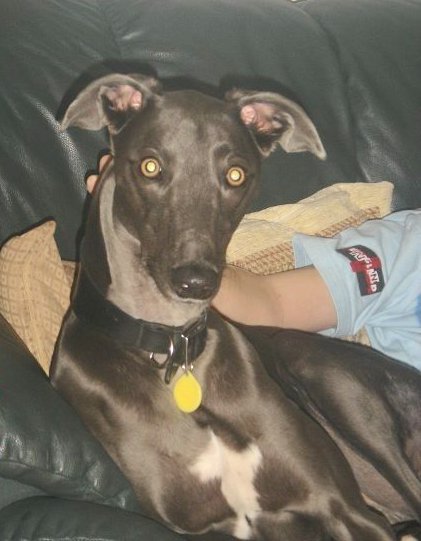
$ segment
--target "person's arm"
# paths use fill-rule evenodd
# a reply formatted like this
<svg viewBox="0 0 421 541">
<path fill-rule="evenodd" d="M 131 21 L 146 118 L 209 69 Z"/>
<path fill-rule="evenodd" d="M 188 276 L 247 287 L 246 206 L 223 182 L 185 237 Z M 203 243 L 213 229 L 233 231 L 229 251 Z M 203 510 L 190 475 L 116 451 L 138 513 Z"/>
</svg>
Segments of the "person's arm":
<svg viewBox="0 0 421 541">
<path fill-rule="evenodd" d="M 213 302 L 214 308 L 226 317 L 238 322 L 251 325 L 260 325 L 299 329 L 309 331 L 319 331 L 336 326 L 337 321 L 335 308 L 327 286 L 316 269 L 312 266 L 265 276 L 257 275 L 235 267 L 227 267 L 224 273 L 220 289 Z"/>
</svg>

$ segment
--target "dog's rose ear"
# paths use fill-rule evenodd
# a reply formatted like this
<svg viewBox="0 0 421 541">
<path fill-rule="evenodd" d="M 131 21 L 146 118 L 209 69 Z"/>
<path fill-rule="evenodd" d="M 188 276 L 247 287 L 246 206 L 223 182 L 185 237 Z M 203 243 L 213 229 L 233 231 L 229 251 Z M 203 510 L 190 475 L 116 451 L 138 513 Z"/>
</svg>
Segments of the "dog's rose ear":
<svg viewBox="0 0 421 541">
<path fill-rule="evenodd" d="M 277 93 L 244 91 L 235 89 L 226 94 L 226 100 L 235 106 L 243 123 L 251 132 L 262 154 L 266 156 L 270 154 L 278 144 L 288 153 L 308 151 L 324 161 L 326 157 L 326 152 L 314 125 L 302 107 L 292 101 Z"/>
<path fill-rule="evenodd" d="M 99 130 L 106 126 L 112 134 L 117 133 L 128 123 L 132 117 L 143 109 L 153 95 L 159 94 L 161 90 L 160 84 L 155 78 L 138 75 L 130 75 L 112 74 L 96 80 L 84 89 L 69 106 L 61 122 L 61 129 L 67 129 L 70 125 L 91 130 Z"/>
</svg>

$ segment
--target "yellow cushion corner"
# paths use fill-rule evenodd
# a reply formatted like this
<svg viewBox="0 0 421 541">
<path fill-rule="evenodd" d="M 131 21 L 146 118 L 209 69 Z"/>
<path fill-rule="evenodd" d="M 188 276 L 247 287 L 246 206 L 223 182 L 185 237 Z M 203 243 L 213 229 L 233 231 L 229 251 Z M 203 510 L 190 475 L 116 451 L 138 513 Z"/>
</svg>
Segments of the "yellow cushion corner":
<svg viewBox="0 0 421 541">
<path fill-rule="evenodd" d="M 291 239 L 296 232 L 327 237 L 333 236 L 348 227 L 355 227 L 369 219 L 380 218 L 390 213 L 393 188 L 392 182 L 385 181 L 376 183 L 338 183 L 323 189 L 308 197 L 294 204 L 279 205 L 246 215 L 235 232 L 227 251 L 227 263 L 238 266 L 255 273 L 266 274 L 293 269 L 294 259 Z"/>
<path fill-rule="evenodd" d="M 69 304 L 70 290 L 71 285 L 68 280 L 54 239 L 56 225 L 54 221 L 48 221 L 20 235 L 10 238 L 3 246 L 0 252 L 0 312 L 15 330 L 47 374 L 56 340 L 64 314 Z"/>
</svg>

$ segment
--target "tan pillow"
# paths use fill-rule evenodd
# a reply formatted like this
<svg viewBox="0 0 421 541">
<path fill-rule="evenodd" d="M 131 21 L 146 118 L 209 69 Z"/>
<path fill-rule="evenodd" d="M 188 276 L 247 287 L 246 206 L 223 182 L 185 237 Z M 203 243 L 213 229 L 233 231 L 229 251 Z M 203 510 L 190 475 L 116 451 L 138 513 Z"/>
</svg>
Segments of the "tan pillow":
<svg viewBox="0 0 421 541">
<path fill-rule="evenodd" d="M 64 314 L 69 304 L 70 288 L 54 239 L 55 225 L 54 221 L 48 221 L 21 235 L 12 238 L 5 243 L 0 252 L 0 311 L 18 334 L 47 374 L 54 346 Z"/>
<path fill-rule="evenodd" d="M 381 217 L 390 212 L 390 208 L 393 185 L 387 181 L 375 184 L 360 183 L 354 184 L 337 184 L 323 190 L 295 204 L 277 206 L 247 215 L 241 223 L 228 248 L 228 262 L 257 273 L 269 273 L 293 268 L 292 236 L 297 231 L 325 236 L 331 236 L 348 227 L 355 226 L 371 218 Z M 21 235 L 11 238 L 0 250 L 0 312 L 6 318 L 48 375 L 52 354 L 63 317 L 69 305 L 71 285 L 75 270 L 75 264 L 71 262 L 62 262 L 54 238 L 55 222 L 49 221 Z M 361 334 L 353 338 L 366 343 L 365 335 Z"/>
<path fill-rule="evenodd" d="M 291 239 L 296 232 L 327 237 L 333 236 L 344 229 L 357 226 L 369 219 L 382 217 L 390 213 L 393 184 L 389 182 L 377 183 L 341 183 L 330 186 L 295 204 L 280 205 L 246 215 L 240 224 L 228 247 L 227 254 L 228 263 L 258 274 L 268 274 L 291 269 L 295 266 Z"/>
</svg>

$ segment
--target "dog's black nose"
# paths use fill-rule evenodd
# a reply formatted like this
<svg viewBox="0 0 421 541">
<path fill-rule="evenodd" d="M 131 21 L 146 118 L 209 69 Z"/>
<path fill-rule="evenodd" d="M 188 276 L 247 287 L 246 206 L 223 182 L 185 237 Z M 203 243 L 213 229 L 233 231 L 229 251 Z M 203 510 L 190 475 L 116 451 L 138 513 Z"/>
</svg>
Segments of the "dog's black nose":
<svg viewBox="0 0 421 541">
<path fill-rule="evenodd" d="M 174 290 L 179 297 L 203 300 L 209 299 L 215 292 L 218 285 L 218 273 L 209 267 L 197 264 L 190 264 L 173 268 L 171 274 L 171 278 Z"/>
</svg>

